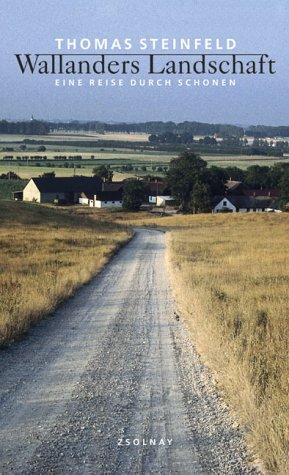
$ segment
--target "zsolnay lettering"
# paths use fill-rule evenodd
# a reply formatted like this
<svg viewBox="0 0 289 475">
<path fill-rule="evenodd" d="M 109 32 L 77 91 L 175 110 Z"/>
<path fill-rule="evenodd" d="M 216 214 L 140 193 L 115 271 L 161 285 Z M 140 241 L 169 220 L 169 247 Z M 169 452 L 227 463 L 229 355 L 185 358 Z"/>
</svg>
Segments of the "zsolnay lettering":
<svg viewBox="0 0 289 475">
<path fill-rule="evenodd" d="M 173 441 L 172 439 L 168 439 L 162 438 L 158 439 L 152 438 L 147 439 L 133 438 L 135 439 L 127 438 L 119 438 L 117 444 L 119 447 L 132 446 L 171 446 Z"/>
</svg>

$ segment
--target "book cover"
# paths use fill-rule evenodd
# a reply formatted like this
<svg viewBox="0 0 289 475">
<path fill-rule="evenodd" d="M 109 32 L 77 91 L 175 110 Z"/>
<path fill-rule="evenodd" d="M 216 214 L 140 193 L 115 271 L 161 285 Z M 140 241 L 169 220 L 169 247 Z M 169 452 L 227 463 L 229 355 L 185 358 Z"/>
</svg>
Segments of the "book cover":
<svg viewBox="0 0 289 475">
<path fill-rule="evenodd" d="M 288 372 L 289 191 L 288 34 L 289 6 L 286 0 L 190 0 L 176 1 L 81 0 L 0 0 L 1 21 L 0 166 L 0 474 L 228 474 L 289 473 L 288 440 L 289 421 Z"/>
</svg>

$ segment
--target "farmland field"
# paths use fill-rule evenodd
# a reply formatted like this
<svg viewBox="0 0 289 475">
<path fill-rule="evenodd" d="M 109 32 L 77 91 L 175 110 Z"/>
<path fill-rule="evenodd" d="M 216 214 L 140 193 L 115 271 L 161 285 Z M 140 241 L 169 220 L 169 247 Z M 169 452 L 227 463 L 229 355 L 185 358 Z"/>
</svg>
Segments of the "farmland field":
<svg viewBox="0 0 289 475">
<path fill-rule="evenodd" d="M 61 132 L 56 132 L 45 135 L 34 135 L 12 134 L 0 134 L 0 142 L 10 142 L 23 141 L 24 139 L 41 140 L 50 140 L 52 141 L 57 140 L 61 141 L 62 140 L 86 140 L 90 139 L 103 140 L 113 140 L 117 141 L 119 140 L 133 142 L 140 141 L 147 142 L 149 135 L 144 133 L 133 133 L 129 134 L 125 133 L 107 133 L 103 134 L 91 132 L 74 132 L 67 132 L 59 131 Z"/>
<path fill-rule="evenodd" d="M 258 156 L 234 155 L 211 155 L 201 154 L 202 158 L 208 162 L 209 166 L 215 165 L 221 167 L 235 166 L 239 168 L 245 169 L 249 166 L 255 165 L 272 166 L 276 163 L 280 162 L 285 163 L 289 163 L 289 157 L 275 157 L 263 155 Z"/>
<path fill-rule="evenodd" d="M 0 173 L 7 173 L 11 171 L 15 172 L 21 179 L 26 180 L 32 177 L 37 177 L 42 174 L 54 171 L 57 177 L 69 177 L 74 176 L 74 168 L 44 167 L 46 166 L 40 167 L 31 166 L 26 167 L 10 166 L 7 165 L 3 166 L 0 165 Z M 120 181 L 126 178 L 130 178 L 136 176 L 132 171 L 132 173 L 126 172 L 120 172 L 114 171 L 113 181 Z M 86 168 L 76 169 L 75 175 L 92 176 L 92 167 L 84 167 Z M 0 180 L 0 186 L 2 181 Z"/>
<path fill-rule="evenodd" d="M 43 173 L 55 170 L 56 176 L 73 176 L 75 163 L 76 174 L 90 176 L 94 167 L 103 164 L 109 165 L 115 173 L 124 172 L 127 165 L 133 168 L 129 170 L 130 176 L 142 176 L 148 173 L 155 173 L 162 174 L 168 166 L 170 160 L 178 155 L 178 153 L 149 150 L 141 150 L 136 144 L 136 149 L 126 148 L 113 148 L 111 142 L 109 147 L 99 146 L 97 140 L 120 140 L 127 143 L 141 140 L 147 140 L 147 134 L 119 134 L 108 133 L 104 134 L 86 133 L 55 133 L 44 136 L 0 135 L 0 173 L 15 172 L 20 178 L 25 179 L 38 176 Z M 289 158 L 262 156 L 253 156 L 225 154 L 201 154 L 202 158 L 206 160 L 209 166 L 215 165 L 220 167 L 233 166 L 245 169 L 251 165 L 264 165 L 271 166 L 279 162 L 289 163 Z M 42 140 L 45 141 L 45 151 L 38 150 Z M 36 140 L 38 143 L 23 143 L 23 139 Z M 20 149 L 23 145 L 27 146 L 25 150 Z M 55 160 L 55 156 L 63 158 Z M 122 179 L 123 173 L 118 178 Z"/>
<path fill-rule="evenodd" d="M 37 156 L 41 157 L 45 155 L 48 160 L 54 160 L 54 156 L 82 156 L 83 160 L 114 161 L 121 163 L 121 161 L 130 162 L 128 161 L 139 162 L 149 161 L 160 162 L 158 161 L 168 162 L 172 157 L 178 155 L 175 153 L 170 154 L 157 151 L 151 151 L 137 152 L 129 150 L 121 149 L 114 150 L 110 149 L 99 149 L 91 148 L 89 152 L 77 149 L 75 146 L 70 149 L 67 147 L 56 147 L 52 150 L 48 149 L 44 152 L 38 152 L 36 149 L 27 151 L 21 151 L 17 150 L 13 152 L 1 151 L 0 154 L 0 161 L 6 156 L 13 156 L 16 161 L 16 156 L 25 157 L 24 163 L 26 163 L 26 159 L 32 156 Z"/>
</svg>

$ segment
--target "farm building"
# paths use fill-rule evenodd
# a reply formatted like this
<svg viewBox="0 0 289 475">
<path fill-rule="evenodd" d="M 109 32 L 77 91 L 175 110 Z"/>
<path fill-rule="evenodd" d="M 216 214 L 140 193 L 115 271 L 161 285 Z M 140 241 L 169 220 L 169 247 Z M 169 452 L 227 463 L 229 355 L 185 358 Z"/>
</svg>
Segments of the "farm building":
<svg viewBox="0 0 289 475">
<path fill-rule="evenodd" d="M 248 189 L 242 182 L 229 180 L 225 185 L 225 191 L 224 195 L 214 197 L 212 209 L 213 213 L 226 212 L 257 212 L 272 211 L 276 210 L 276 201 L 278 197 L 278 190 L 275 189 L 253 190 Z"/>
<path fill-rule="evenodd" d="M 124 181 L 114 181 L 110 182 L 106 182 L 102 183 L 102 191 L 119 192 L 123 193 L 123 191 Z"/>
<path fill-rule="evenodd" d="M 156 206 L 160 207 L 173 206 L 175 205 L 175 200 L 172 196 L 168 195 L 167 196 L 163 195 L 157 196 L 156 197 Z"/>
<path fill-rule="evenodd" d="M 149 204 L 159 206 L 164 206 L 170 202 L 173 201 L 170 191 L 167 184 L 163 182 L 158 181 L 154 181 L 152 182 L 148 182 L 146 186 L 147 186 L 148 190 L 148 198 Z"/>
<path fill-rule="evenodd" d="M 122 207 L 122 191 L 101 191 L 95 194 L 86 193 L 82 193 L 79 199 L 79 203 L 83 205 L 89 205 L 90 207 L 103 208 L 110 208 L 114 207 L 117 208 Z"/>
<path fill-rule="evenodd" d="M 45 176 L 40 178 L 31 178 L 23 191 L 23 201 L 28 201 L 42 203 L 52 203 L 56 201 L 69 204 L 79 203 L 78 202 L 82 192 L 93 194 L 101 191 L 102 183 L 101 179 L 96 177 L 63 177 L 59 178 L 53 177 L 49 178 Z"/>
<path fill-rule="evenodd" d="M 263 198 L 264 197 L 258 199 L 246 196 L 227 196 L 223 197 L 216 197 L 214 201 L 213 208 L 213 213 L 226 212 L 262 212 L 276 209 L 275 206 L 271 199 Z"/>
<path fill-rule="evenodd" d="M 101 190 L 96 193 L 92 193 L 82 192 L 78 202 L 83 205 L 88 205 L 92 207 L 102 208 L 109 207 L 116 207 L 118 208 L 122 206 L 123 188 L 123 182 L 119 181 L 114 182 L 104 182 L 101 186 Z"/>
</svg>

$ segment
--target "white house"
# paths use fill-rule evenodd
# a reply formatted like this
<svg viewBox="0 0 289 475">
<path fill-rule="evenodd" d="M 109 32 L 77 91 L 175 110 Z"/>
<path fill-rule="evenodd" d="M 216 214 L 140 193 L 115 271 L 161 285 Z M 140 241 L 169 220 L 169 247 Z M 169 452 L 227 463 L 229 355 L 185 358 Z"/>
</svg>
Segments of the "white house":
<svg viewBox="0 0 289 475">
<path fill-rule="evenodd" d="M 255 198 L 248 196 L 235 196 L 234 195 L 230 196 L 217 197 L 214 201 L 212 212 L 214 213 L 227 212 L 264 212 L 270 209 L 274 210 L 274 206 L 272 209 L 272 199 L 264 198 Z"/>
<path fill-rule="evenodd" d="M 236 207 L 227 197 L 223 197 L 213 208 L 213 212 L 215 213 L 228 211 L 229 212 L 236 212 Z"/>
<path fill-rule="evenodd" d="M 91 207 L 102 208 L 118 208 L 122 207 L 122 192 L 118 191 L 102 191 L 94 195 L 90 194 L 82 193 L 79 199 L 79 203 L 83 205 L 87 205 Z"/>
<path fill-rule="evenodd" d="M 158 195 L 160 196 L 156 196 L 156 203 L 155 201 L 156 206 L 160 207 L 169 206 L 173 204 L 174 200 L 174 199 L 172 196 L 168 195 L 162 196 L 164 195 Z"/>
</svg>

